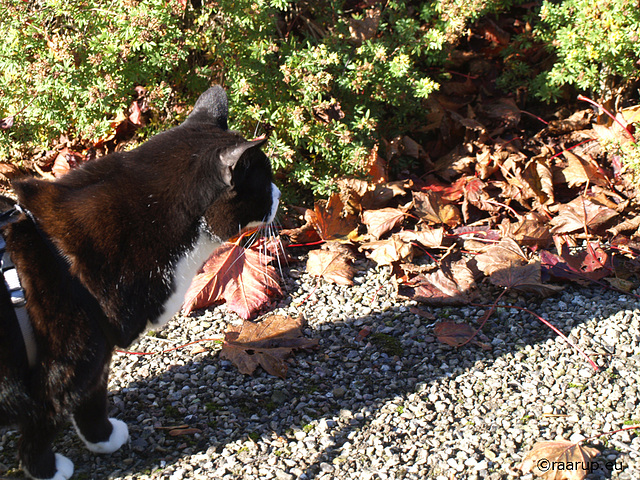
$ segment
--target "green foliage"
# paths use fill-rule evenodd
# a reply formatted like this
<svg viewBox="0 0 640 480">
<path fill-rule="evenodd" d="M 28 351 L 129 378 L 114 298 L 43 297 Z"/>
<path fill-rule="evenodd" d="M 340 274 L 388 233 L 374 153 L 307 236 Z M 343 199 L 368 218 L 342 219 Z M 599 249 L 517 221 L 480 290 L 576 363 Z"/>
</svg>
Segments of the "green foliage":
<svg viewBox="0 0 640 480">
<path fill-rule="evenodd" d="M 545 0 L 540 10 L 536 38 L 546 43 L 557 56 L 557 60 L 550 70 L 542 73 L 535 79 L 533 86 L 538 97 L 544 100 L 555 100 L 559 94 L 560 87 L 567 84 L 576 86 L 578 89 L 592 91 L 597 94 L 607 94 L 606 90 L 613 78 L 617 76 L 627 79 L 637 78 L 639 73 L 637 61 L 640 56 L 640 10 L 636 1 L 624 0 L 567 0 L 560 2 Z"/>
<path fill-rule="evenodd" d="M 15 126 L 0 133 L 0 160 L 19 160 L 36 149 L 51 148 L 62 133 L 87 146 L 111 132 L 113 119 L 131 104 L 134 87 L 143 85 L 156 119 L 139 133 L 142 139 L 183 119 L 186 108 L 210 84 L 221 83 L 229 90 L 232 126 L 245 133 L 271 131 L 270 152 L 281 179 L 325 194 L 336 176 L 364 171 L 364 165 L 381 136 L 390 137 L 422 124 L 426 112 L 422 102 L 438 85 L 431 69 L 443 63 L 449 45 L 472 18 L 510 6 L 509 0 L 431 1 L 390 0 L 383 7 L 355 8 L 346 0 L 296 1 L 274 0 L 233 0 L 205 1 L 198 10 L 177 0 L 64 0 L 3 0 L 0 14 L 0 29 L 5 34 L 0 49 L 0 118 L 16 116 Z"/>
<path fill-rule="evenodd" d="M 5 35 L 0 50 L 0 117 L 17 115 L 15 127 L 3 134 L 0 143 L 0 155 L 12 157 L 16 154 L 14 148 L 26 144 L 45 145 L 63 133 L 82 139 L 95 140 L 107 134 L 116 115 L 130 104 L 134 85 L 147 85 L 159 91 L 152 91 L 152 98 L 165 98 L 170 90 L 169 85 L 179 81 L 180 66 L 184 68 L 189 48 L 187 32 L 181 29 L 181 18 L 174 9 L 173 3 L 162 0 L 111 2 L 107 1 L 53 0 L 26 2 L 19 0 L 3 0 L 0 15 L 0 29 Z"/>
</svg>

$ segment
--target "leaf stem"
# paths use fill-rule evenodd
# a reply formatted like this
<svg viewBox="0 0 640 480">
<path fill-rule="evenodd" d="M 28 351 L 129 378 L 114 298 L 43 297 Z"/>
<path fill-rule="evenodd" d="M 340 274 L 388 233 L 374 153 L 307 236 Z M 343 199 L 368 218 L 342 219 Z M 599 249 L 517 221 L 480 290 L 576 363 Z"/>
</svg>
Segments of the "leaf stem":
<svg viewBox="0 0 640 480">
<path fill-rule="evenodd" d="M 500 305 L 500 308 L 511 308 L 521 310 L 526 312 L 537 318 L 540 321 L 550 328 L 566 342 L 581 354 L 591 365 L 595 371 L 599 371 L 599 367 L 595 363 L 590 357 L 559 330 L 549 322 L 535 313 L 530 310 L 523 307 L 516 306 L 512 305 Z M 484 308 L 493 308 L 489 313 L 496 309 L 496 304 L 492 305 L 493 306 L 478 304 L 470 304 L 473 306 Z"/>
</svg>

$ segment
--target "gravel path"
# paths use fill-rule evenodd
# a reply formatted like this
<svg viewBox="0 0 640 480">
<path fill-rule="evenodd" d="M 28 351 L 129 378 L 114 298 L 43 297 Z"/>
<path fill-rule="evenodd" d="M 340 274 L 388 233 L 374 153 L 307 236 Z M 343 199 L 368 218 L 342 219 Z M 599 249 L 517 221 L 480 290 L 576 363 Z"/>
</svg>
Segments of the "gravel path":
<svg viewBox="0 0 640 480">
<path fill-rule="evenodd" d="M 241 375 L 233 365 L 218 358 L 219 343 L 201 343 L 207 351 L 196 354 L 191 347 L 156 356 L 115 355 L 110 386 L 113 415 L 129 423 L 131 442 L 117 453 L 104 456 L 89 454 L 68 428 L 58 440 L 55 449 L 75 461 L 75 479 L 333 479 L 488 479 L 534 478 L 520 475 L 516 467 L 535 442 L 563 437 L 575 440 L 640 422 L 640 305 L 634 298 L 596 288 L 568 288 L 555 297 L 545 300 L 507 295 L 505 302 L 530 308 L 559 327 L 603 368 L 597 374 L 573 349 L 528 314 L 512 309 L 501 309 L 489 319 L 479 340 L 492 346 L 490 352 L 473 345 L 455 349 L 434 340 L 432 322 L 409 311 L 415 302 L 395 300 L 388 272 L 363 260 L 356 263 L 360 271 L 352 288 L 319 283 L 294 265 L 286 282 L 287 293 L 274 313 L 304 314 L 308 321 L 307 336 L 320 338 L 319 350 L 295 354 L 285 381 L 260 371 L 253 377 Z M 156 351 L 186 342 L 220 335 L 237 317 L 222 306 L 197 316 L 173 319 L 156 337 L 145 336 L 131 350 Z M 612 472 L 603 466 L 586 478 L 640 479 L 640 434 L 629 430 L 593 442 L 603 450 L 600 464 L 611 460 Z M 21 478 L 15 469 L 16 431 L 0 429 L 0 477 Z M 476 322 L 484 312 L 478 308 L 427 309 L 435 314 L 436 318 Z M 190 434 L 171 437 L 169 428 L 181 425 L 193 427 Z M 372 332 L 361 341 L 357 336 L 366 326 Z"/>
</svg>

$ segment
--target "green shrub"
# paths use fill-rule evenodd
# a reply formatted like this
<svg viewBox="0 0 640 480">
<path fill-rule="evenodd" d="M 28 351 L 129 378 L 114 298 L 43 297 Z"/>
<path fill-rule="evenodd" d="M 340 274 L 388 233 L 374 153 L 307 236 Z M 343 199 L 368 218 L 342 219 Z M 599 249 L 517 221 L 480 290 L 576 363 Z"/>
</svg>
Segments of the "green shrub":
<svg viewBox="0 0 640 480">
<path fill-rule="evenodd" d="M 531 83 L 530 87 L 535 96 L 545 101 L 557 100 L 562 95 L 562 86 L 571 85 L 594 96 L 610 96 L 611 87 L 629 80 L 637 80 L 640 73 L 638 62 L 640 55 L 640 10 L 637 3 L 629 0 L 569 0 L 559 1 L 544 0 L 541 5 L 537 19 L 531 18 L 535 25 L 533 32 L 522 35 L 514 43 L 520 51 L 528 50 L 535 42 L 544 44 L 556 57 L 550 68 L 538 74 Z M 532 72 L 530 66 L 516 56 L 510 56 L 515 48 L 506 51 L 508 69 L 501 81 L 507 84 L 515 78 L 526 79 Z"/>
<path fill-rule="evenodd" d="M 173 9 L 179 4 L 163 0 L 110 2 L 106 1 L 87 2 L 78 0 L 65 1 L 49 0 L 26 2 L 19 0 L 3 0 L 0 15 L 0 30 L 4 35 L 0 48 L 0 117 L 16 115 L 15 126 L 1 136 L 0 155 L 11 158 L 19 155 L 18 151 L 29 145 L 46 145 L 63 133 L 80 140 L 97 140 L 111 130 L 111 122 L 117 114 L 130 104 L 134 86 L 145 85 L 151 87 L 151 98 L 160 101 L 167 99 L 175 83 L 180 81 L 179 72 L 185 70 L 189 50 L 188 35 L 181 28 L 181 16 Z"/>
<path fill-rule="evenodd" d="M 134 86 L 143 85 L 156 118 L 140 134 L 140 140 L 179 121 L 185 114 L 185 108 L 211 83 L 221 83 L 229 90 L 232 127 L 247 132 L 271 130 L 271 153 L 280 178 L 324 194 L 336 176 L 363 171 L 364 162 L 381 136 L 390 138 L 424 123 L 426 112 L 422 102 L 438 85 L 434 74 L 447 55 L 447 49 L 468 22 L 484 13 L 508 7 L 512 3 L 504 0 L 446 1 L 389 0 L 383 7 L 356 8 L 353 1 L 218 0 L 195 8 L 177 0 L 31 0 L 3 0 L 0 22 L 5 37 L 0 46 L 0 118 L 16 114 L 16 125 L 0 134 L 0 160 L 19 160 L 37 148 L 50 148 L 63 132 L 85 146 L 108 134 L 114 117 L 131 103 Z"/>
</svg>

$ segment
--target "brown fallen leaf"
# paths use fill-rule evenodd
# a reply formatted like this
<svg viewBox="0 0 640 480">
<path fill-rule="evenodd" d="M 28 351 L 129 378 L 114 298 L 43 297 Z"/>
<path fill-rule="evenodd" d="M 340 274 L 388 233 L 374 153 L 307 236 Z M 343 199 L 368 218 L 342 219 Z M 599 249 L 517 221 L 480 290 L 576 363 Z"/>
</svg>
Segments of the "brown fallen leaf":
<svg viewBox="0 0 640 480">
<path fill-rule="evenodd" d="M 308 209 L 305 213 L 305 220 L 313 225 L 321 239 L 326 241 L 333 240 L 347 240 L 350 233 L 358 226 L 357 217 L 344 211 L 344 205 L 339 194 L 336 193 L 331 196 L 327 202 L 319 201 L 314 206 L 314 210 Z"/>
<path fill-rule="evenodd" d="M 569 150 L 566 150 L 562 152 L 567 161 L 567 167 L 563 168 L 561 173 L 570 188 L 588 183 L 603 186 L 609 185 L 609 181 L 596 162 L 589 158 L 585 158 L 576 154 Z"/>
<path fill-rule="evenodd" d="M 373 260 L 379 265 L 390 265 L 397 262 L 404 261 L 411 261 L 413 257 L 413 247 L 409 241 L 404 241 L 399 234 L 393 234 L 390 238 L 361 244 L 358 250 L 366 252 L 367 257 Z"/>
<path fill-rule="evenodd" d="M 340 285 L 353 285 L 353 280 L 356 270 L 352 265 L 354 257 L 350 250 L 347 246 L 334 242 L 328 242 L 319 249 L 310 251 L 308 256 L 307 265 L 307 271 L 310 275 L 319 276 L 332 283 Z"/>
<path fill-rule="evenodd" d="M 517 244 L 530 247 L 546 248 L 553 239 L 546 221 L 542 216 L 534 212 L 530 212 L 524 218 L 517 222 L 513 223 L 506 221 L 499 225 L 500 230 L 503 237 L 511 238 L 517 242 Z"/>
<path fill-rule="evenodd" d="M 475 257 L 475 261 L 478 267 L 485 275 L 489 276 L 496 271 L 515 266 L 521 265 L 527 263 L 528 259 L 518 244 L 512 238 L 505 238 L 495 245 L 491 245 L 485 248 L 483 252 Z"/>
<path fill-rule="evenodd" d="M 316 230 L 314 226 L 310 223 L 306 223 L 306 224 L 300 227 L 293 229 L 286 229 L 280 230 L 279 235 L 288 237 L 292 244 L 300 245 L 311 244 L 316 243 L 322 241 Z"/>
<path fill-rule="evenodd" d="M 640 228 L 640 215 L 629 219 L 622 222 L 607 230 L 607 232 L 611 233 L 614 237 L 619 234 L 623 232 L 637 232 Z"/>
<path fill-rule="evenodd" d="M 84 156 L 77 152 L 72 151 L 68 147 L 64 147 L 59 153 L 55 159 L 51 171 L 55 177 L 60 177 L 66 174 L 70 170 L 77 167 L 85 160 Z"/>
<path fill-rule="evenodd" d="M 370 234 L 376 239 L 380 239 L 380 237 L 392 230 L 402 222 L 406 216 L 408 206 L 404 207 L 398 208 L 391 208 L 389 207 L 377 210 L 367 210 L 362 213 L 362 223 L 366 225 Z"/>
<path fill-rule="evenodd" d="M 428 223 L 439 224 L 445 224 L 453 228 L 459 225 L 462 221 L 461 215 L 457 207 L 451 204 L 446 204 L 442 202 L 442 195 L 436 192 L 430 190 L 425 192 L 412 192 L 414 203 L 414 209 L 417 215 L 424 221 Z"/>
<path fill-rule="evenodd" d="M 488 276 L 490 281 L 495 285 L 516 290 L 536 293 L 544 296 L 553 294 L 562 289 L 558 286 L 543 284 L 541 280 L 541 265 L 539 261 L 529 261 L 519 245 L 512 238 L 506 238 L 497 244 L 487 247 L 484 252 L 474 257 L 478 269 Z"/>
<path fill-rule="evenodd" d="M 278 276 L 274 267 L 268 264 L 274 258 L 252 249 L 246 249 L 238 243 L 226 242 L 215 251 L 205 264 L 200 272 L 194 279 L 185 296 L 183 308 L 185 315 L 196 309 L 204 308 L 222 300 L 226 300 L 228 307 L 244 319 L 249 318 L 259 310 L 271 297 L 282 293 L 278 281 Z"/>
<path fill-rule="evenodd" d="M 177 436 L 188 435 L 192 435 L 198 433 L 202 433 L 202 430 L 194 427 L 182 426 L 180 427 L 169 430 L 168 434 L 173 437 Z"/>
<path fill-rule="evenodd" d="M 477 290 L 473 274 L 463 259 L 448 265 L 444 265 L 435 272 L 418 274 L 398 285 L 398 296 L 435 306 L 448 305 L 462 305 L 470 303 L 477 295 Z"/>
<path fill-rule="evenodd" d="M 439 341 L 446 344 L 454 347 L 458 347 L 468 342 L 475 334 L 476 330 L 466 323 L 458 323 L 451 321 L 440 321 L 434 327 L 434 334 Z"/>
<path fill-rule="evenodd" d="M 561 234 L 584 230 L 585 226 L 589 231 L 593 231 L 604 225 L 618 214 L 615 210 L 594 202 L 587 198 L 580 196 L 567 204 L 559 205 L 559 214 L 550 221 L 552 235 Z"/>
<path fill-rule="evenodd" d="M 280 315 L 271 315 L 257 323 L 246 321 L 237 326 L 232 325 L 228 327 L 220 354 L 220 358 L 229 360 L 236 365 L 239 371 L 244 374 L 252 375 L 257 367 L 261 366 L 269 374 L 285 379 L 288 367 L 285 361 L 294 350 L 315 348 L 318 344 L 318 339 L 311 339 L 303 337 L 302 330 L 305 322 L 303 317 L 294 318 Z"/>
<path fill-rule="evenodd" d="M 546 284 L 541 282 L 541 263 L 537 260 L 526 264 L 514 266 L 494 271 L 489 278 L 491 282 L 495 285 L 520 291 L 529 292 L 544 296 L 552 295 L 562 290 L 561 286 Z"/>
<path fill-rule="evenodd" d="M 424 230 L 402 230 L 396 234 L 398 238 L 407 243 L 416 242 L 427 248 L 444 248 L 444 228 L 431 228 Z"/>
<path fill-rule="evenodd" d="M 558 441 L 547 441 L 537 442 L 524 458 L 519 468 L 524 474 L 529 473 L 542 477 L 546 480 L 582 480 L 587 474 L 592 473 L 589 467 L 596 456 L 601 453 L 598 449 L 563 440 Z"/>
</svg>

